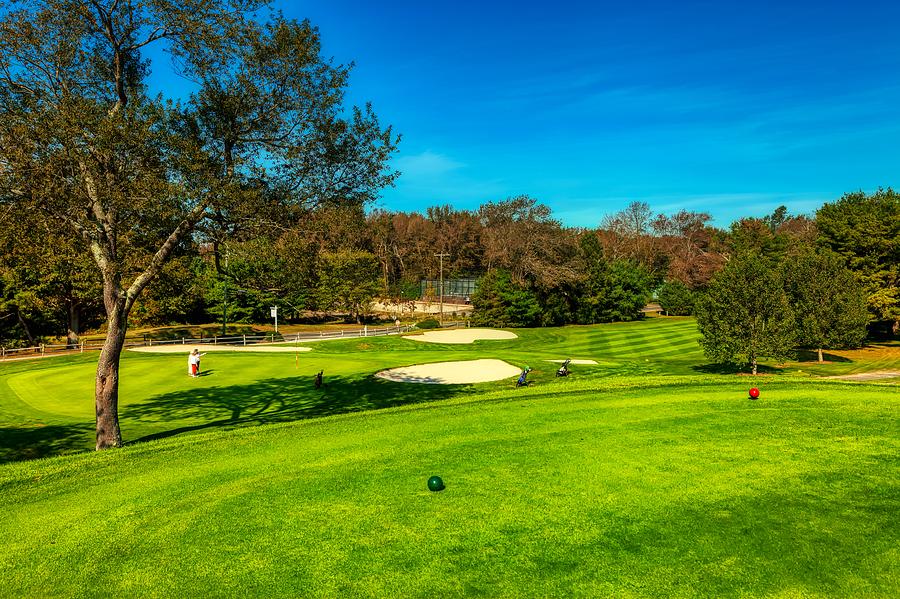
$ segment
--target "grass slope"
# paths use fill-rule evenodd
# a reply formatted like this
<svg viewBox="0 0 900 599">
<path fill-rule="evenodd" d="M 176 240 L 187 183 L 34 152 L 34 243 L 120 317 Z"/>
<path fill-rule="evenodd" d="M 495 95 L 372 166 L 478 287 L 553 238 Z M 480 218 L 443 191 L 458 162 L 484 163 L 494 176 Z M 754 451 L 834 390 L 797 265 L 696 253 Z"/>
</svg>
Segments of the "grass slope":
<svg viewBox="0 0 900 599">
<path fill-rule="evenodd" d="M 864 384 L 808 379 L 808 365 L 786 365 L 781 376 L 733 377 L 703 365 L 691 320 L 664 319 L 645 323 L 523 331 L 519 340 L 460 346 L 428 346 L 396 338 L 358 339 L 322 344 L 300 357 L 277 355 L 207 355 L 208 377 L 186 378 L 183 356 L 129 355 L 123 362 L 122 422 L 126 438 L 147 440 L 117 451 L 73 455 L 0 465 L 0 596 L 183 596 L 280 595 L 330 597 L 438 596 L 897 596 L 900 592 L 900 391 L 892 382 Z M 91 436 L 91 361 L 77 357 L 0 367 L 0 437 L 8 459 L 39 441 L 41 453 L 78 451 Z M 474 386 L 405 385 L 372 379 L 375 370 L 404 364 L 494 356 L 536 368 L 534 387 L 515 390 L 508 381 Z M 571 379 L 554 379 L 555 366 L 542 359 L 596 358 L 598 367 L 575 367 Z M 447 490 L 431 494 L 424 485 L 431 474 L 443 475 Z M 312 390 L 312 373 L 326 368 L 326 392 Z M 750 383 L 763 387 L 760 402 L 745 399 Z M 889 347 L 882 363 L 896 366 Z M 819 372 L 848 365 L 836 361 Z"/>
<path fill-rule="evenodd" d="M 470 345 L 423 344 L 395 337 L 359 338 L 311 344 L 313 351 L 299 354 L 209 354 L 202 359 L 205 376 L 195 380 L 186 376 L 186 356 L 125 352 L 121 365 L 120 416 L 123 435 L 127 442 L 143 441 L 201 430 L 263 424 L 438 400 L 473 392 L 510 387 L 512 380 L 476 386 L 411 385 L 374 379 L 371 375 L 382 369 L 420 363 L 497 357 L 520 366 L 527 364 L 536 369 L 529 377 L 539 383 L 552 379 L 557 365 L 543 360 L 571 357 L 597 359 L 600 367 L 573 367 L 580 377 L 689 373 L 702 359 L 696 340 L 696 327 L 690 319 L 674 319 L 591 327 L 521 330 L 516 340 L 480 342 Z M 87 355 L 0 364 L 0 462 L 85 451 L 93 448 L 94 424 L 93 390 L 96 355 Z M 325 371 L 326 389 L 315 391 L 312 376 L 321 369 Z"/>
<path fill-rule="evenodd" d="M 660 377 L 639 388 L 623 380 L 601 393 L 592 382 L 563 382 L 513 393 L 493 392 L 429 404 L 147 443 L 126 450 L 7 465 L 0 470 L 2 596 L 172 595 L 443 596 L 896 596 L 900 589 L 900 483 L 900 432 L 897 389 L 880 386 L 777 381 L 769 384 L 761 402 L 746 401 L 744 383 L 710 384 L 705 378 Z M 448 489 L 435 495 L 424 485 L 430 474 L 442 474 Z"/>
</svg>

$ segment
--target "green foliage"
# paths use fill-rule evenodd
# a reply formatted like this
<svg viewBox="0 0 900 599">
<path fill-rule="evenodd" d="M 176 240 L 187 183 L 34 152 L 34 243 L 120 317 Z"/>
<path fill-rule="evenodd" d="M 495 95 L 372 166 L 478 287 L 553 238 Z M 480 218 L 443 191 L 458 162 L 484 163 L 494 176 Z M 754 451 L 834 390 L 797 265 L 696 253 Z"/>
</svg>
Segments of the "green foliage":
<svg viewBox="0 0 900 599">
<path fill-rule="evenodd" d="M 697 302 L 695 312 L 701 336 L 700 343 L 707 357 L 717 363 L 749 364 L 754 375 L 757 371 L 758 360 L 763 357 L 785 359 L 789 357 L 796 341 L 795 323 L 793 314 L 779 274 L 759 253 L 745 253 L 733 258 L 712 281 L 706 292 Z"/>
<path fill-rule="evenodd" d="M 536 325 L 542 310 L 537 297 L 533 291 L 513 281 L 509 272 L 502 269 L 497 269 L 490 272 L 480 280 L 478 289 L 471 299 L 474 309 L 472 323 L 481 326 L 506 327 L 524 327 Z"/>
<path fill-rule="evenodd" d="M 651 290 L 654 283 L 654 277 L 646 268 L 628 261 L 619 261 L 611 263 L 609 282 L 609 289 L 607 293 L 607 302 L 608 306 L 604 312 L 607 317 L 602 321 L 626 321 L 635 320 L 641 317 L 641 309 L 644 308 L 651 295 Z"/>
<path fill-rule="evenodd" d="M 433 318 L 428 318 L 416 323 L 416 327 L 420 329 L 435 329 L 440 327 L 440 324 L 438 320 Z"/>
<path fill-rule="evenodd" d="M 337 309 L 349 312 L 359 322 L 362 315 L 367 312 L 375 296 L 382 290 L 379 276 L 377 259 L 372 253 L 352 251 L 321 254 L 318 269 L 317 304 L 320 309 L 327 310 Z"/>
<path fill-rule="evenodd" d="M 580 244 L 581 258 L 585 265 L 586 275 L 576 297 L 576 321 L 583 324 L 606 322 L 635 320 L 641 317 L 641 311 L 650 297 L 653 284 L 653 275 L 644 267 L 626 260 L 607 261 L 596 235 L 589 234 L 583 237 Z"/>
<path fill-rule="evenodd" d="M 834 203 L 827 203 L 818 210 L 816 217 L 821 243 L 842 256 L 849 268 L 859 276 L 867 295 L 868 307 L 872 320 L 900 323 L 900 195 L 889 188 L 868 195 L 860 191 L 846 194 Z"/>
<path fill-rule="evenodd" d="M 815 251 L 811 249 L 798 255 L 789 257 L 783 265 L 783 275 L 784 285 L 795 316 L 798 342 L 801 346 L 820 350 L 824 348 L 836 349 L 861 346 L 866 336 L 866 326 L 868 319 L 865 294 L 856 276 L 846 268 L 841 257 L 826 250 Z"/>
<path fill-rule="evenodd" d="M 658 299 L 661 306 L 669 315 L 680 316 L 692 315 L 694 310 L 695 300 L 695 292 L 678 280 L 664 282 L 658 291 Z"/>
<path fill-rule="evenodd" d="M 163 267 L 155 284 L 146 291 L 136 303 L 132 312 L 133 323 L 140 326 L 167 325 L 194 321 L 202 314 L 204 307 L 204 293 L 202 273 L 203 265 L 200 259 L 187 256 L 179 256 L 174 258 Z"/>
</svg>

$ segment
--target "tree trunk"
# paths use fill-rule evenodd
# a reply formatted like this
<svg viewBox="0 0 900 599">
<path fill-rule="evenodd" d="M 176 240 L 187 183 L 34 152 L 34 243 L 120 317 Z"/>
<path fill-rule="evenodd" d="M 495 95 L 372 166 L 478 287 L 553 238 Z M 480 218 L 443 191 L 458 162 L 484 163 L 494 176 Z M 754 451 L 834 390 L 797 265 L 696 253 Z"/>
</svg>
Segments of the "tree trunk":
<svg viewBox="0 0 900 599">
<path fill-rule="evenodd" d="M 823 363 L 824 361 L 823 356 L 823 352 L 822 348 L 818 348 L 817 353 L 818 351 L 818 361 L 819 363 Z"/>
<path fill-rule="evenodd" d="M 757 375 L 757 360 L 755 356 L 754 355 L 751 359 L 752 371 L 752 375 Z"/>
<path fill-rule="evenodd" d="M 98 362 L 95 391 L 96 435 L 96 450 L 122 446 L 122 439 L 119 425 L 118 408 L 119 365 L 127 328 L 126 296 L 112 285 L 107 284 L 104 294 L 106 302 L 108 331 Z"/>
<path fill-rule="evenodd" d="M 17 307 L 16 314 L 19 324 L 28 338 L 30 346 L 34 347 L 36 343 L 35 339 L 31 333 L 29 328 L 20 311 Z"/>
<path fill-rule="evenodd" d="M 74 301 L 70 301 L 69 306 L 69 318 L 67 336 L 67 348 L 76 348 L 79 342 L 80 322 L 80 312 L 78 303 Z"/>
</svg>

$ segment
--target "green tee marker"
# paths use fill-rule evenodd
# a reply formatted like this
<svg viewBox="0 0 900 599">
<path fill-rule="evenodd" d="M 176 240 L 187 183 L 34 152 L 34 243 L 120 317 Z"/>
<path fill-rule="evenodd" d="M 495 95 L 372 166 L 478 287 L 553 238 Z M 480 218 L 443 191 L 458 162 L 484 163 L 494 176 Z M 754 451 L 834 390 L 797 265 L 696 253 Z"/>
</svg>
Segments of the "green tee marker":
<svg viewBox="0 0 900 599">
<path fill-rule="evenodd" d="M 430 491 L 435 492 L 440 491 L 445 489 L 445 486 L 441 477 L 437 476 L 431 476 L 428 480 L 427 486 Z"/>
</svg>

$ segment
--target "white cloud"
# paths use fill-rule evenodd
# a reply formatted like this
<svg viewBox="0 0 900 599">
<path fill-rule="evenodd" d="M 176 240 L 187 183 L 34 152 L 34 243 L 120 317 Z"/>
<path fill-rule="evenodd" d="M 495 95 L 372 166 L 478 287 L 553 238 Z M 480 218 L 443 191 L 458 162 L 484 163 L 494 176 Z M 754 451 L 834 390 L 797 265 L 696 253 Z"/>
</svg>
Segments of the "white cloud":
<svg viewBox="0 0 900 599">
<path fill-rule="evenodd" d="M 401 172 L 403 178 L 416 180 L 433 178 L 442 176 L 465 167 L 466 165 L 445 155 L 427 150 L 419 154 L 400 157 L 396 159 L 394 164 Z"/>
</svg>

